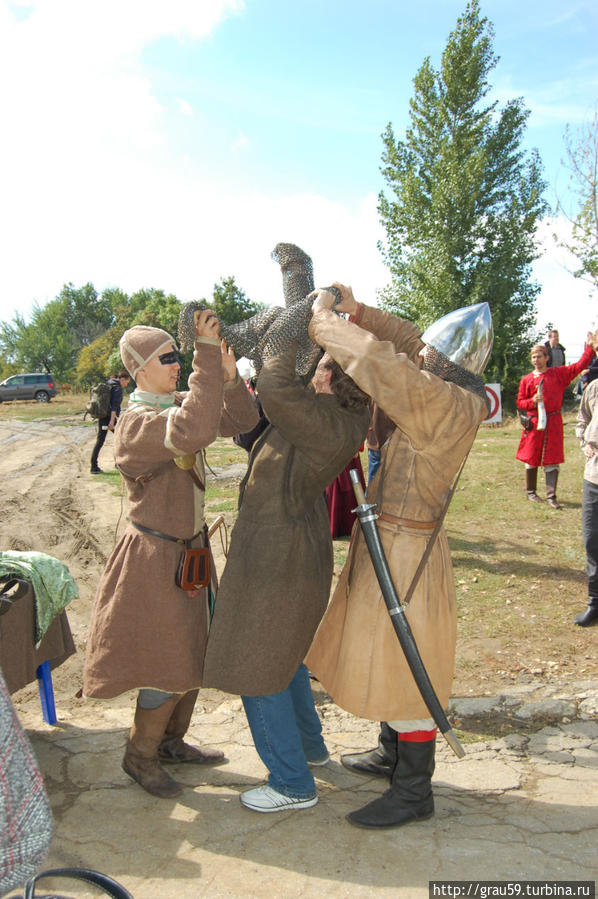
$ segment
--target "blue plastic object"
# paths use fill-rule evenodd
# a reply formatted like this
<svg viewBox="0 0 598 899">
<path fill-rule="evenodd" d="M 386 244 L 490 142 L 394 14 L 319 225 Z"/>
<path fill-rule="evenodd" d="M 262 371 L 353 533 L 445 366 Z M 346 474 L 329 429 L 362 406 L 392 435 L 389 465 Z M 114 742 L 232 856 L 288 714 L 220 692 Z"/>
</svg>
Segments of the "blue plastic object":
<svg viewBox="0 0 598 899">
<path fill-rule="evenodd" d="M 38 681 L 38 685 L 43 718 L 46 723 L 53 725 L 57 723 L 57 719 L 55 707 L 54 694 L 52 681 L 50 661 L 47 660 L 38 666 L 36 673 Z"/>
</svg>

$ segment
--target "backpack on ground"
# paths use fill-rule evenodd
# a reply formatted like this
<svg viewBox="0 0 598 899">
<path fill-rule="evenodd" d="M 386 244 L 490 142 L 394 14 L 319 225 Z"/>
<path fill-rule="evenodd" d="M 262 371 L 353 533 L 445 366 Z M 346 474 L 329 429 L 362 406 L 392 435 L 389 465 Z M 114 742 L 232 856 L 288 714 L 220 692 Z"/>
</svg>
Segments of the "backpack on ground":
<svg viewBox="0 0 598 899">
<path fill-rule="evenodd" d="M 109 383 L 104 381 L 93 385 L 90 389 L 90 398 L 86 406 L 84 418 L 88 415 L 92 418 L 96 419 L 107 418 L 110 414 L 110 406 L 111 388 Z"/>
</svg>

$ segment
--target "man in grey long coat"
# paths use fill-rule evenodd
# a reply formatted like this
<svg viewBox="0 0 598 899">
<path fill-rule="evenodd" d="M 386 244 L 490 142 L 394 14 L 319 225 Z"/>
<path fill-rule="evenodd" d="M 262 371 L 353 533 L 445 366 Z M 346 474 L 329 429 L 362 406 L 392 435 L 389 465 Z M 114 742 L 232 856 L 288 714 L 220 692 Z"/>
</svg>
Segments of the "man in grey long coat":
<svg viewBox="0 0 598 899">
<path fill-rule="evenodd" d="M 365 438 L 369 422 L 368 399 L 328 356 L 322 357 L 309 388 L 295 374 L 296 345 L 292 345 L 283 353 L 265 362 L 256 386 L 270 424 L 252 447 L 247 474 L 241 486 L 238 519 L 233 530 L 229 555 L 221 581 L 205 659 L 203 685 L 241 694 L 256 748 L 269 771 L 268 784 L 241 794 L 242 805 L 260 813 L 313 806 L 318 800 L 309 764 L 324 764 L 328 759 L 306 669 L 302 663 L 327 604 L 333 569 L 333 555 L 324 491 L 355 454 Z"/>
</svg>

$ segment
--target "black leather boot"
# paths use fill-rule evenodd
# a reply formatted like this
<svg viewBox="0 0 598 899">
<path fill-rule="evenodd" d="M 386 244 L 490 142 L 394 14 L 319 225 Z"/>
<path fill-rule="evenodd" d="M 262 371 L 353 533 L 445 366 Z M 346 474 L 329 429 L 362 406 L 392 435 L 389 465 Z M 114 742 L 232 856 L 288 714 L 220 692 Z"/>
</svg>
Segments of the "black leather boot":
<svg viewBox="0 0 598 899">
<path fill-rule="evenodd" d="M 537 468 L 525 468 L 526 482 L 526 487 L 527 497 L 530 501 L 537 502 L 542 502 L 542 500 L 538 497 L 536 492 L 537 486 L 537 475 L 538 471 Z"/>
<path fill-rule="evenodd" d="M 397 732 L 385 722 L 381 722 L 378 743 L 377 747 L 371 750 L 341 756 L 341 762 L 343 766 L 352 771 L 362 774 L 384 777 L 390 779 L 397 763 Z"/>
<path fill-rule="evenodd" d="M 414 742 L 398 739 L 398 761 L 391 780 L 391 787 L 380 797 L 358 810 L 347 815 L 348 822 L 356 826 L 373 829 L 398 827 L 415 820 L 427 819 L 434 814 L 434 805 L 431 781 L 435 765 L 435 739 L 422 742 Z"/>
<path fill-rule="evenodd" d="M 556 490 L 559 472 L 558 468 L 545 472 L 547 502 L 553 509 L 561 510 L 562 506 L 558 502 L 556 498 Z"/>
<path fill-rule="evenodd" d="M 598 623 L 598 597 L 589 597 L 588 604 L 586 610 L 578 615 L 574 619 L 574 623 L 583 627 L 587 627 Z"/>
</svg>

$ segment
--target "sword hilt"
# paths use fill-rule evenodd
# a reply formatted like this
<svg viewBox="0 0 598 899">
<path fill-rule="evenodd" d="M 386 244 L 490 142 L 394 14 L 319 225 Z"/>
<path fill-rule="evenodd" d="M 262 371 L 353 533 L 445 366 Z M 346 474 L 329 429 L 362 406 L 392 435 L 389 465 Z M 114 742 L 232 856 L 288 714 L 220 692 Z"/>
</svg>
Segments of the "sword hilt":
<svg viewBox="0 0 598 899">
<path fill-rule="evenodd" d="M 365 493 L 362 486 L 357 469 L 349 469 L 349 475 L 352 482 L 354 493 L 357 501 L 359 505 L 366 505 L 366 500 Z"/>
</svg>

